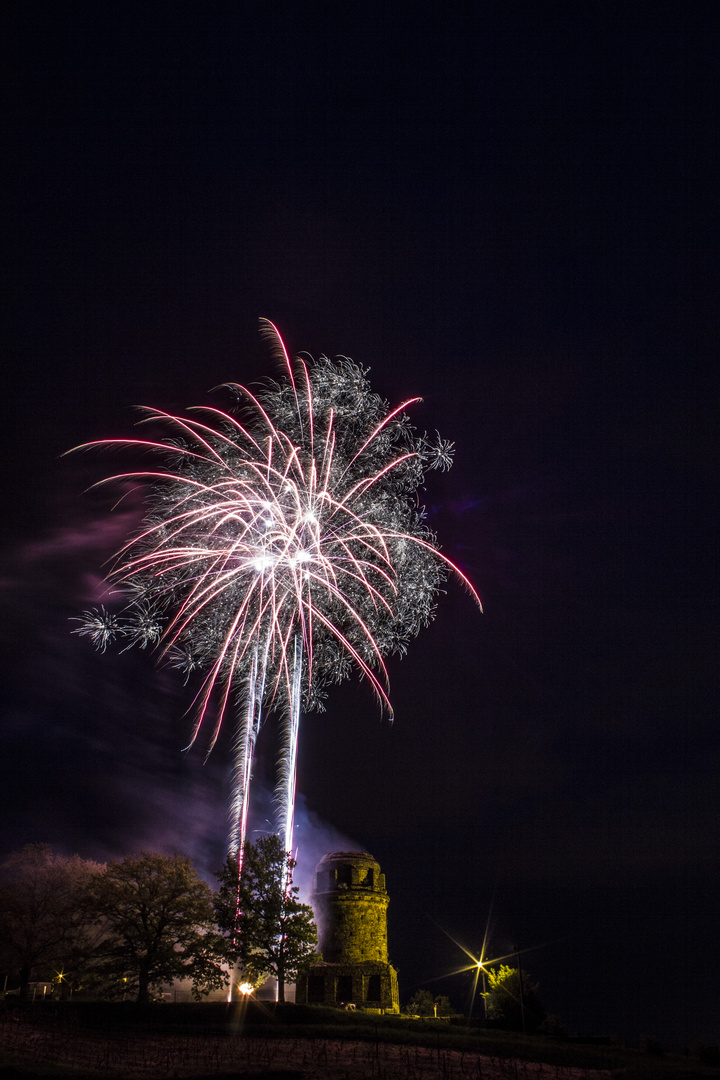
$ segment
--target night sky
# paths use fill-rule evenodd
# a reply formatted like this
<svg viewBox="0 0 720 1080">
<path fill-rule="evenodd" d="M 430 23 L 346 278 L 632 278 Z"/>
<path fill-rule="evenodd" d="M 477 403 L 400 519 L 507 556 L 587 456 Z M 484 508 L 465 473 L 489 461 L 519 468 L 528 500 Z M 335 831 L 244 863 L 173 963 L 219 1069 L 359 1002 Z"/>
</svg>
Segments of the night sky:
<svg viewBox="0 0 720 1080">
<path fill-rule="evenodd" d="M 547 1008 L 572 1032 L 657 1037 L 667 1045 L 720 1042 L 717 669 L 718 133 L 717 24 L 702 4 L 563 3 L 329 4 L 297 3 L 18 4 L 3 32 L 3 283 L 2 468 L 0 856 L 36 840 L 100 859 L 146 850 L 184 850 L 209 877 L 225 853 L 229 734 L 205 764 L 202 745 L 183 755 L 190 727 L 183 681 L 142 653 L 95 653 L 69 620 L 99 599 L 104 563 L 135 524 L 139 507 L 84 490 L 119 465 L 114 457 L 60 455 L 83 441 L 132 434 L 138 403 L 177 411 L 194 404 L 229 404 L 213 387 L 277 374 L 256 329 L 259 315 L 277 322 L 291 351 L 348 355 L 369 369 L 373 387 L 393 405 L 420 393 L 413 421 L 456 442 L 455 467 L 430 476 L 423 499 L 444 551 L 471 577 L 483 599 L 485 614 L 451 581 L 434 622 L 390 668 L 395 724 L 384 722 L 368 687 L 356 679 L 332 692 L 326 713 L 303 720 L 297 841 L 305 873 L 324 852 L 347 846 L 372 852 L 388 876 L 390 950 L 405 1001 L 421 985 L 468 1009 L 470 981 L 443 977 L 465 962 L 453 939 L 478 955 L 489 916 L 489 954 L 502 955 L 518 943 Z M 272 778 L 275 748 L 270 727 L 259 748 L 258 786 Z M 269 827 L 259 799 L 254 827 Z"/>
</svg>

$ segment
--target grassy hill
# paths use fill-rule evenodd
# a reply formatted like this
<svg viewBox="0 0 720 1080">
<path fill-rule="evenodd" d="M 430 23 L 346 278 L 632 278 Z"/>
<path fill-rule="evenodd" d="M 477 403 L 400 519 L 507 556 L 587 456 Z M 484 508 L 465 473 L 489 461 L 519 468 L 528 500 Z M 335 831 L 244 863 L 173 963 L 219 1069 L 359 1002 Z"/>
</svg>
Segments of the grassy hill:
<svg viewBox="0 0 720 1080">
<path fill-rule="evenodd" d="M 171 1077 L 306 1080 L 464 1080 L 602 1080 L 679 1080 L 720 1076 L 720 1061 L 710 1050 L 684 1055 L 663 1054 L 658 1044 L 648 1044 L 645 1051 L 616 1044 L 592 1045 L 483 1029 L 466 1021 L 426 1021 L 305 1006 L 246 1003 L 161 1004 L 141 1008 L 131 1004 L 65 1002 L 9 1007 L 0 1014 L 0 1080 L 31 1080 L 36 1077 L 122 1077 L 157 1080 Z"/>
</svg>

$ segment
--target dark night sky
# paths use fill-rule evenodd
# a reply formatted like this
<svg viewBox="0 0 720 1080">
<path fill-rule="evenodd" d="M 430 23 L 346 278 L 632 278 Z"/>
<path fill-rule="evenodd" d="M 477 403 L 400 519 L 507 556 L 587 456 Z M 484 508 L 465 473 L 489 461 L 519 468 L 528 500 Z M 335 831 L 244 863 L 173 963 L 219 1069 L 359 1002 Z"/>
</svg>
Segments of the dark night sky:
<svg viewBox="0 0 720 1080">
<path fill-rule="evenodd" d="M 490 951 L 542 945 L 525 959 L 546 1004 L 572 1031 L 657 1036 L 668 1043 L 720 1041 L 718 966 L 717 510 L 718 144 L 717 27 L 699 4 L 541 3 L 359 6 L 321 3 L 18 5 L 4 32 L 4 172 L 2 629 L 0 854 L 41 839 L 91 857 L 121 856 L 144 847 L 187 850 L 206 873 L 221 861 L 225 836 L 227 744 L 204 765 L 200 749 L 182 756 L 188 730 L 182 684 L 142 655 L 94 654 L 67 620 L 97 599 L 103 560 L 120 544 L 134 512 L 81 492 L 108 470 L 108 460 L 58 455 L 85 440 L 131 433 L 135 403 L 182 410 L 226 380 L 252 381 L 274 372 L 257 334 L 258 315 L 278 322 L 292 351 L 348 355 L 371 368 L 372 386 L 392 402 L 422 393 L 415 422 L 456 441 L 456 466 L 430 482 L 425 501 L 445 551 L 474 579 L 486 607 L 481 617 L 461 589 L 449 584 L 434 624 L 390 670 L 395 724 L 381 722 L 369 690 L 353 681 L 332 694 L 327 713 L 306 718 L 301 741 L 301 861 L 349 841 L 379 858 L 391 893 L 390 940 L 404 1001 L 421 983 L 466 1008 L 468 984 L 438 977 L 462 965 L 463 955 L 441 930 L 477 952 L 491 905 Z M 269 772 L 274 748 L 268 737 L 257 772 Z"/>
</svg>

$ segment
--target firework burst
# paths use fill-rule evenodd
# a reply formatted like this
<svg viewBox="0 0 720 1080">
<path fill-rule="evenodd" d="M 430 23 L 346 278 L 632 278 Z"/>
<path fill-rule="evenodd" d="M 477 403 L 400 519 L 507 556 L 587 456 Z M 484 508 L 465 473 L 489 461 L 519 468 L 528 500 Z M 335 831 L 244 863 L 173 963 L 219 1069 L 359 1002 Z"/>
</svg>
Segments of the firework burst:
<svg viewBox="0 0 720 1080">
<path fill-rule="evenodd" d="M 90 445 L 124 445 L 152 450 L 162 459 L 158 469 L 112 476 L 102 483 L 132 478 L 148 487 L 148 511 L 141 530 L 119 551 L 109 579 L 128 596 L 125 608 L 116 614 L 99 609 L 84 613 L 79 630 L 102 649 L 118 638 L 129 645 L 156 646 L 190 677 L 199 676 L 192 743 L 208 721 L 211 699 L 215 705 L 208 746 L 214 746 L 224 715 L 232 708 L 236 716 L 234 786 L 231 808 L 230 854 L 240 853 L 245 837 L 254 748 L 264 711 L 273 710 L 282 717 L 281 750 L 276 793 L 286 851 L 292 849 L 298 728 L 302 709 L 320 708 L 328 687 L 357 671 L 369 680 L 383 708 L 391 715 L 384 657 L 405 651 L 409 640 L 432 620 L 436 596 L 450 569 L 478 597 L 463 574 L 439 552 L 435 536 L 425 524 L 416 494 L 428 469 L 450 467 L 453 444 L 418 435 L 404 411 L 419 398 L 392 409 L 370 389 L 366 371 L 347 358 L 291 361 L 274 324 L 264 323 L 284 366 L 284 375 L 255 394 L 236 384 L 227 384 L 239 401 L 236 415 L 201 407 L 186 419 L 147 409 L 144 421 L 163 424 L 170 433 L 164 440 L 110 440 Z"/>
</svg>

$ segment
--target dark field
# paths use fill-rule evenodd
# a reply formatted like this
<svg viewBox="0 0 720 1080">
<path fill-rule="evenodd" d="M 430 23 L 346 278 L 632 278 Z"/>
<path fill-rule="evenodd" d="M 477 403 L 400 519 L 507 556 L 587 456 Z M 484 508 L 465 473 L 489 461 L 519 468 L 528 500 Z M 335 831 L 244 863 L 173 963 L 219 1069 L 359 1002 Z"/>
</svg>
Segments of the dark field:
<svg viewBox="0 0 720 1080">
<path fill-rule="evenodd" d="M 466 1023 L 432 1023 L 295 1006 L 163 1005 L 141 1009 L 131 1005 L 62 1004 L 8 1008 L 0 1014 L 0 1080 L 40 1077 L 99 1077 L 158 1078 L 256 1078 L 292 1080 L 417 1080 L 438 1077 L 448 1080 L 586 1080 L 597 1078 L 682 1078 L 719 1076 L 720 1070 L 695 1056 L 648 1055 L 618 1046 L 584 1046 L 469 1028 Z"/>
</svg>

